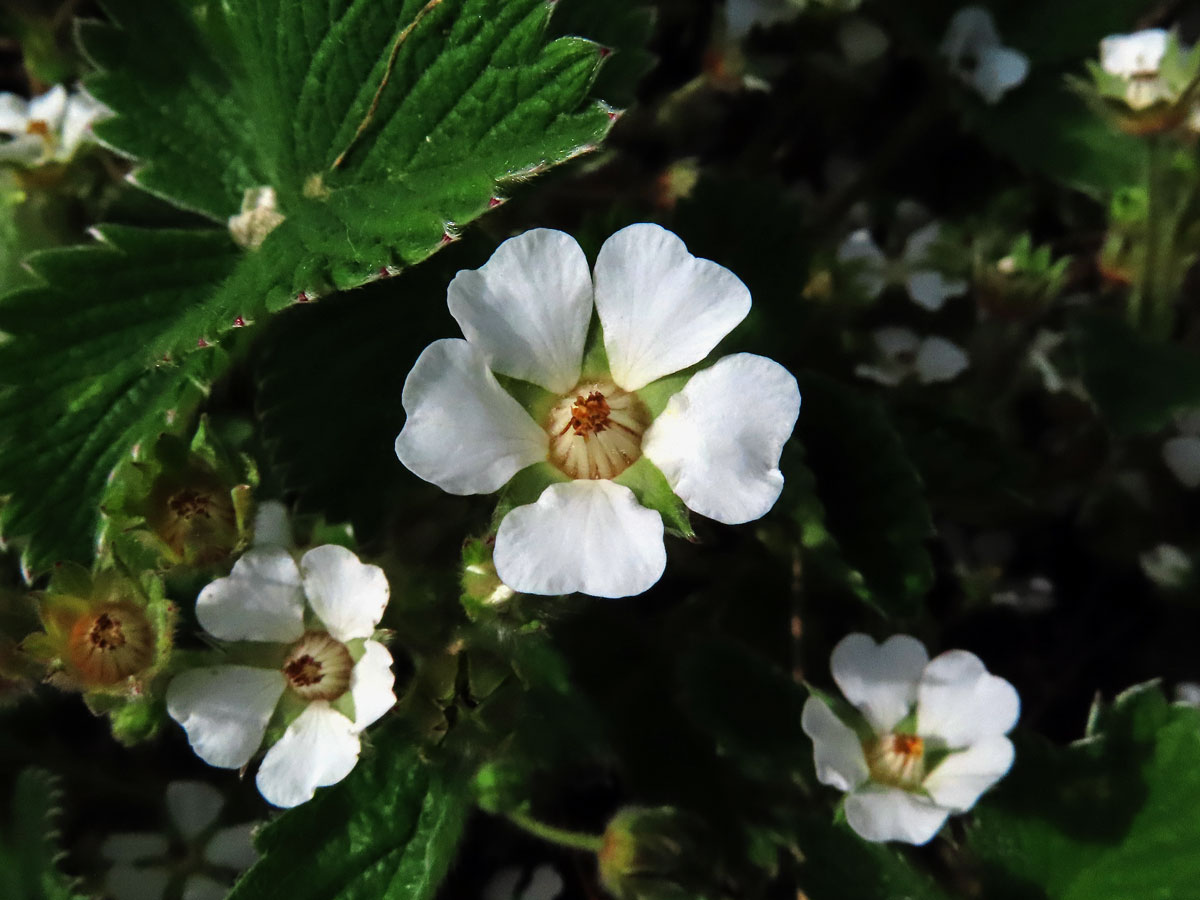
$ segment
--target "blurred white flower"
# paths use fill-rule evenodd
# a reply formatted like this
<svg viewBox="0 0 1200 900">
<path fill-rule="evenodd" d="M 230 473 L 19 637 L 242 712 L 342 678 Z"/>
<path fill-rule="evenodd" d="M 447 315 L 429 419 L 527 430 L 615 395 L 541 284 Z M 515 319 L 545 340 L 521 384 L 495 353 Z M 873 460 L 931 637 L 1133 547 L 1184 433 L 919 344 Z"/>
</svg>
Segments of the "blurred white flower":
<svg viewBox="0 0 1200 900">
<path fill-rule="evenodd" d="M 1173 92 L 1164 79 L 1160 78 L 1160 68 L 1169 42 L 1169 32 L 1163 29 L 1147 29 L 1135 33 L 1112 35 L 1100 41 L 1100 66 L 1105 72 L 1123 79 L 1126 83 L 1124 99 L 1131 109 L 1139 111 L 1161 102 L 1169 102 L 1174 99 Z"/>
<path fill-rule="evenodd" d="M 955 380 L 969 365 L 969 358 L 965 351 L 947 339 L 937 336 L 920 337 L 912 330 L 900 327 L 884 327 L 873 332 L 872 337 L 876 345 L 877 359 L 872 363 L 855 366 L 855 375 L 893 388 L 914 376 L 922 385 Z"/>
<path fill-rule="evenodd" d="M 565 480 L 547 486 L 535 502 L 511 509 L 499 524 L 493 561 L 501 581 L 516 591 L 533 594 L 586 593 L 606 598 L 643 593 L 660 578 L 666 564 L 660 513 L 642 506 L 620 477 L 643 456 L 660 469 L 672 491 L 693 511 L 729 525 L 762 517 L 777 501 L 784 480 L 777 463 L 799 413 L 800 397 L 795 377 L 775 362 L 746 352 L 724 357 L 683 383 L 655 419 L 638 392 L 660 379 L 701 362 L 750 310 L 750 292 L 731 272 L 713 262 L 692 256 L 678 237 L 656 225 L 640 224 L 618 231 L 601 247 L 592 276 L 580 245 L 563 232 L 537 228 L 504 242 L 481 269 L 459 272 L 448 288 L 449 307 L 467 339 L 438 340 L 423 351 L 406 380 L 401 398 L 408 418 L 396 442 L 396 455 L 413 473 L 453 494 L 491 493 L 528 466 L 549 462 Z M 554 395 L 537 421 L 501 384 L 496 375 L 529 381 Z M 580 371 L 594 306 L 601 325 L 609 370 Z"/>
<path fill-rule="evenodd" d="M 876 299 L 890 283 L 903 284 L 913 302 L 929 311 L 938 311 L 948 298 L 966 293 L 968 286 L 967 281 L 959 278 L 948 278 L 934 267 L 930 251 L 941 237 L 941 225 L 937 222 L 931 222 L 912 232 L 906 242 L 901 258 L 893 262 L 889 260 L 866 227 L 853 231 L 839 247 L 835 258 L 848 269 L 859 292 L 868 300 Z"/>
<path fill-rule="evenodd" d="M 284 547 L 270 544 L 252 546 L 236 563 L 230 575 L 208 584 L 197 598 L 196 615 L 202 627 L 217 640 L 276 644 L 276 666 L 218 665 L 184 671 L 173 679 L 167 691 L 167 711 L 186 731 L 193 750 L 208 764 L 226 768 L 243 768 L 257 752 L 278 709 L 291 716 L 290 723 L 265 755 L 255 780 L 263 797 L 276 806 L 291 807 L 311 799 L 317 787 L 338 783 L 355 767 L 360 750 L 359 733 L 394 706 L 392 659 L 385 646 L 371 639 L 388 602 L 389 585 L 381 568 L 362 563 L 349 549 L 332 544 L 309 549 L 297 562 Z"/>
<path fill-rule="evenodd" d="M 553 866 L 544 863 L 534 867 L 531 871 L 515 866 L 507 867 L 496 872 L 484 888 L 481 900 L 556 900 L 562 893 L 565 885 L 562 877 Z"/>
<path fill-rule="evenodd" d="M 14 94 L 0 92 L 0 139 L 0 161 L 26 166 L 69 161 L 84 142 L 92 139 L 91 130 L 93 124 L 112 113 L 107 107 L 82 89 L 70 93 L 60 84 L 30 101 Z"/>
<path fill-rule="evenodd" d="M 1166 440 L 1162 447 L 1162 457 L 1165 465 L 1182 485 L 1189 489 L 1200 487 L 1200 410 L 1193 410 L 1176 416 L 1175 421 L 1179 435 Z"/>
<path fill-rule="evenodd" d="M 936 834 L 950 814 L 968 811 L 983 793 L 1007 773 L 1014 759 L 1013 745 L 1005 735 L 1016 725 L 1020 704 L 1016 690 L 1006 680 L 990 674 L 975 654 L 953 649 L 930 660 L 922 643 L 906 635 L 895 635 L 879 646 L 866 634 L 850 634 L 836 645 L 831 658 L 832 677 L 858 714 L 852 722 L 843 721 L 821 698 L 810 697 L 803 708 L 802 727 L 813 740 L 818 780 L 846 792 L 845 813 L 849 825 L 866 840 L 925 844 Z"/>
<path fill-rule="evenodd" d="M 805 0 L 725 0 L 724 9 L 727 36 L 735 40 L 743 39 L 754 27 L 765 27 L 794 18 L 800 13 L 805 4 Z"/>
<path fill-rule="evenodd" d="M 885 54 L 890 44 L 887 33 L 873 22 L 863 16 L 848 16 L 840 23 L 837 30 L 837 41 L 844 57 L 851 65 L 857 66 L 866 65 L 879 59 Z"/>
<path fill-rule="evenodd" d="M 1010 90 L 1021 84 L 1028 75 L 1029 61 L 1026 55 L 1002 44 L 991 13 L 982 7 L 972 5 L 962 8 L 952 17 L 940 50 L 947 59 L 951 72 L 980 95 L 988 103 L 995 104 Z"/>
<path fill-rule="evenodd" d="M 168 785 L 165 798 L 169 819 L 167 833 L 123 833 L 109 836 L 100 847 L 100 855 L 114 864 L 105 877 L 105 891 L 114 900 L 162 900 L 169 887 L 183 900 L 223 900 L 234 878 L 257 860 L 250 833 L 256 822 L 217 828 L 218 815 L 225 802 L 222 794 L 208 783 L 193 781 L 175 781 Z"/>
<path fill-rule="evenodd" d="M 1148 578 L 1158 586 L 1169 589 L 1182 587 L 1190 579 L 1193 569 L 1192 559 L 1180 548 L 1170 544 L 1161 544 L 1141 554 L 1139 560 L 1142 569 Z"/>
<path fill-rule="evenodd" d="M 1176 684 L 1174 702 L 1189 706 L 1200 707 L 1200 683 L 1194 682 L 1187 681 Z"/>
<path fill-rule="evenodd" d="M 992 593 L 992 602 L 999 606 L 1005 606 L 1022 613 L 1040 613 L 1048 611 L 1055 606 L 1055 592 L 1053 583 L 1043 576 L 1034 576 L 1024 582 Z"/>
</svg>

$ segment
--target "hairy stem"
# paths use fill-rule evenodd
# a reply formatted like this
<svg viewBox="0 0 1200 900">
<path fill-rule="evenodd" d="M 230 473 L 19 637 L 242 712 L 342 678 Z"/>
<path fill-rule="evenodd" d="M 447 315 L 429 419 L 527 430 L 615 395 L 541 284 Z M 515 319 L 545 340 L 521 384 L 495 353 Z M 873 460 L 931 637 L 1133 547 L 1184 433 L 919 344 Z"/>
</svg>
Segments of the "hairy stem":
<svg viewBox="0 0 1200 900">
<path fill-rule="evenodd" d="M 516 826 L 546 841 L 562 846 L 590 853 L 599 853 L 603 846 L 603 836 L 572 831 L 552 826 L 534 819 L 523 811 L 507 812 L 507 818 Z"/>
</svg>

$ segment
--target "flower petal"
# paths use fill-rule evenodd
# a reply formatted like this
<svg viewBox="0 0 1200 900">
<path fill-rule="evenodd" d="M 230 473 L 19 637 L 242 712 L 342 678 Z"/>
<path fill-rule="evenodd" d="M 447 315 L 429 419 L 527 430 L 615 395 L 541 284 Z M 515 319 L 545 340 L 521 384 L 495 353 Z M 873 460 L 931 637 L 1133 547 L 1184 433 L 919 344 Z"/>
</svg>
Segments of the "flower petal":
<svg viewBox="0 0 1200 900">
<path fill-rule="evenodd" d="M 355 708 L 355 729 L 361 731 L 377 720 L 394 706 L 396 699 L 393 689 L 395 677 L 391 668 L 393 660 L 387 649 L 379 642 L 369 640 L 364 643 L 364 654 L 355 665 L 352 671 L 350 688 Z"/>
<path fill-rule="evenodd" d="M 663 540 L 663 524 L 659 513 L 640 506 L 631 490 L 607 480 L 577 480 L 548 486 L 535 503 L 515 508 L 504 517 L 497 532 L 493 561 L 500 579 L 515 591 L 532 594 L 555 595 L 578 591 L 600 597 L 623 597 L 642 593 L 658 581 L 664 571 L 666 555 Z"/>
<path fill-rule="evenodd" d="M 484 354 L 465 340 L 445 339 L 434 342 L 423 351 L 406 379 L 401 398 L 408 417 L 395 445 L 398 459 L 415 474 L 454 495 L 494 493 L 524 467 L 546 459 L 550 438 L 501 386 L 488 368 Z"/>
<path fill-rule="evenodd" d="M 126 864 L 119 864 L 110 869 L 105 878 L 105 893 L 114 900 L 160 900 L 164 895 L 170 876 L 169 870 L 158 866 L 148 867 L 138 867 Z"/>
<path fill-rule="evenodd" d="M 866 299 L 875 299 L 881 294 L 887 283 L 887 258 L 874 240 L 869 229 L 863 228 L 851 233 L 840 245 L 836 254 L 837 261 L 851 267 L 853 280 Z"/>
<path fill-rule="evenodd" d="M 482 268 L 460 271 L 448 287 L 448 306 L 469 342 L 483 352 L 492 371 L 529 381 L 556 393 L 566 393 L 578 383 L 585 341 L 592 313 L 592 281 L 587 259 L 575 239 L 559 230 L 533 229 L 502 243 Z"/>
<path fill-rule="evenodd" d="M 948 298 L 961 295 L 967 290 L 968 284 L 963 279 L 948 279 L 942 273 L 930 270 L 918 270 L 910 273 L 906 279 L 906 289 L 911 299 L 919 306 L 930 311 L 940 310 Z"/>
<path fill-rule="evenodd" d="M 296 640 L 304 633 L 303 616 L 304 603 L 299 569 L 289 553 L 278 547 L 250 548 L 235 564 L 230 575 L 213 581 L 202 590 L 196 602 L 196 616 L 202 627 L 213 636 L 223 640 L 288 642 Z"/>
<path fill-rule="evenodd" d="M 8 92 L 2 92 L 0 96 L 0 134 L 15 136 L 25 134 L 29 121 L 27 101 L 23 98 Z"/>
<path fill-rule="evenodd" d="M 208 783 L 196 781 L 173 781 L 166 788 L 166 806 L 172 822 L 186 842 L 191 842 L 202 832 L 214 823 L 224 803 L 224 797 L 217 789 Z"/>
<path fill-rule="evenodd" d="M 1008 47 L 991 47 L 980 51 L 977 65 L 971 79 L 971 84 L 986 102 L 992 104 L 998 103 L 1005 93 L 1024 82 L 1028 74 L 1030 66 L 1028 57 L 1019 51 Z"/>
<path fill-rule="evenodd" d="M 727 356 L 693 376 L 679 393 L 675 394 L 644 436 L 643 453 L 662 471 L 672 489 L 690 509 L 725 524 L 741 524 L 761 517 L 776 503 L 785 481 L 778 467 L 783 446 L 793 431 L 800 409 L 800 392 L 795 378 L 784 367 L 764 357 L 743 353 Z"/>
<path fill-rule="evenodd" d="M 383 570 L 378 566 L 361 562 L 353 552 L 342 546 L 330 544 L 317 547 L 304 553 L 299 565 L 305 594 L 310 606 L 334 638 L 341 641 L 370 637 L 381 619 L 389 599 L 389 585 Z"/>
<path fill-rule="evenodd" d="M 601 248 L 595 266 L 595 304 L 603 327 L 604 341 L 614 382 L 625 390 L 636 391 L 647 384 L 702 360 L 749 313 L 751 302 L 749 290 L 731 271 L 711 261 L 694 257 L 676 235 L 656 225 L 643 223 L 626 227 L 610 237 Z"/>
<path fill-rule="evenodd" d="M 169 842 L 165 835 L 157 833 L 125 833 L 110 835 L 104 839 L 99 849 L 99 855 L 109 861 L 119 863 L 133 863 L 165 857 L 169 851 Z"/>
<path fill-rule="evenodd" d="M 894 635 L 878 646 L 867 634 L 856 633 L 845 636 L 835 647 L 831 656 L 831 674 L 847 699 L 860 710 L 877 733 L 888 732 L 909 713 L 917 699 L 917 685 L 928 660 L 927 652 L 921 642 L 907 635 Z"/>
<path fill-rule="evenodd" d="M 220 867 L 232 869 L 239 872 L 247 869 L 257 861 L 258 854 L 253 845 L 253 833 L 258 824 L 251 822 L 219 829 L 205 847 L 203 855 L 207 862 Z"/>
<path fill-rule="evenodd" d="M 240 768 L 248 762 L 261 744 L 267 725 L 286 686 L 286 680 L 281 671 L 233 665 L 191 669 L 176 676 L 168 687 L 166 699 L 168 714 L 183 727 L 196 754 L 210 765 L 225 768 Z"/>
<path fill-rule="evenodd" d="M 966 811 L 974 805 L 982 793 L 993 785 L 1010 770 L 1014 757 L 1013 744 L 1004 736 L 994 736 L 981 740 L 964 750 L 950 754 L 925 778 L 922 786 L 937 804 L 957 812 Z"/>
<path fill-rule="evenodd" d="M 360 750 L 360 742 L 354 727 L 348 718 L 331 708 L 327 701 L 315 701 L 287 728 L 282 738 L 266 753 L 256 778 L 256 783 L 262 796 L 275 806 L 286 808 L 294 807 L 312 798 L 317 787 L 332 785 L 346 777 L 355 766 Z"/>
<path fill-rule="evenodd" d="M 1103 70 L 1111 74 L 1126 77 L 1156 73 L 1159 69 L 1167 48 L 1168 32 L 1160 27 L 1129 34 L 1111 35 L 1101 40 L 1099 48 L 1100 54 L 1100 64 Z"/>
<path fill-rule="evenodd" d="M 52 133 L 57 134 L 61 129 L 62 120 L 66 110 L 68 95 L 66 89 L 61 85 L 55 85 L 51 89 L 30 101 L 28 109 L 30 121 L 44 122 Z"/>
<path fill-rule="evenodd" d="M 966 352 L 952 342 L 939 336 L 931 336 L 921 342 L 913 366 L 919 380 L 923 385 L 953 380 L 969 366 L 969 358 Z"/>
<path fill-rule="evenodd" d="M 61 159 L 70 159 L 84 142 L 91 139 L 91 129 L 95 122 L 112 114 L 111 110 L 85 90 L 81 89 L 71 95 L 66 104 L 62 124 L 62 140 L 56 155 Z"/>
<path fill-rule="evenodd" d="M 223 900 L 228 895 L 229 887 L 221 884 L 209 876 L 200 874 L 191 874 L 185 881 L 180 900 Z"/>
<path fill-rule="evenodd" d="M 1000 40 L 992 15 L 988 10 L 976 5 L 971 5 L 958 10 L 949 23 L 946 34 L 940 49 L 942 54 L 947 57 L 952 67 L 957 71 L 969 73 L 970 65 L 978 59 L 980 53 L 990 47 L 1000 47 Z"/>
<path fill-rule="evenodd" d="M 918 709 L 917 724 L 920 736 L 940 738 L 950 748 L 964 748 L 986 738 L 1004 735 L 1014 727 L 1019 716 L 1020 700 L 1016 690 L 1009 682 L 988 672 L 980 659 L 968 651 L 952 650 L 941 654 L 926 665 L 918 686 Z"/>
<path fill-rule="evenodd" d="M 1181 484 L 1190 489 L 1200 486 L 1200 437 L 1188 435 L 1168 439 L 1163 445 L 1162 452 L 1164 463 Z"/>
<path fill-rule="evenodd" d="M 843 791 L 851 791 L 868 779 L 869 772 L 860 741 L 854 731 L 842 722 L 823 701 L 811 696 L 805 703 L 802 714 L 802 728 L 813 741 L 816 772 L 819 781 Z"/>
<path fill-rule="evenodd" d="M 259 503 L 255 514 L 252 545 L 256 547 L 270 546 L 288 548 L 292 546 L 292 537 L 287 508 L 281 501 L 269 500 Z"/>
<path fill-rule="evenodd" d="M 866 840 L 879 842 L 894 840 L 916 845 L 927 844 L 942 827 L 950 811 L 938 806 L 926 798 L 905 791 L 899 788 L 872 784 L 847 796 L 845 803 L 846 820 L 853 830 Z"/>
</svg>

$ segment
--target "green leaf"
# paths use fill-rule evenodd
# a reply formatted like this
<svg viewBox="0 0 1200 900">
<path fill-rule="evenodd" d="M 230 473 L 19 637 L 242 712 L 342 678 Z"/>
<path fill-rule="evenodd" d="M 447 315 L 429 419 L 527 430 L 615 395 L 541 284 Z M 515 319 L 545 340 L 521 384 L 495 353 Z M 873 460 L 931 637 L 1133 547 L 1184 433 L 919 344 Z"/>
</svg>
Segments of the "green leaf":
<svg viewBox="0 0 1200 900">
<path fill-rule="evenodd" d="M 656 57 L 646 49 L 654 32 L 655 10 L 652 6 L 632 0 L 560 0 L 560 5 L 551 21 L 551 31 L 557 35 L 585 35 L 613 50 L 613 56 L 606 61 L 597 78 L 595 93 L 611 103 L 625 105 L 633 104 L 639 82 L 655 65 Z"/>
<path fill-rule="evenodd" d="M 1200 710 L 1168 703 L 1156 683 L 1131 688 L 1108 707 L 1094 710 L 1088 738 L 1066 748 L 1055 748 L 1034 737 L 1019 744 L 1014 770 L 977 809 L 976 822 L 969 835 L 969 846 L 980 859 L 986 896 L 1038 897 L 1053 900 L 1120 900 L 1134 896 L 1170 900 L 1194 897 L 1200 877 L 1200 820 L 1194 813 L 1200 803 Z"/>
<path fill-rule="evenodd" d="M 893 900 L 898 897 L 907 900 L 947 900 L 948 896 L 929 876 L 914 866 L 895 846 L 866 842 L 844 824 L 836 824 L 827 817 L 805 814 L 796 817 L 788 826 L 788 837 L 803 859 L 797 874 L 797 882 L 804 895 L 812 900 Z"/>
<path fill-rule="evenodd" d="M 72 889 L 68 880 L 56 866 L 60 856 L 57 827 L 59 791 L 55 778 L 43 770 L 28 767 L 17 775 L 12 797 L 11 817 L 0 835 L 0 895 L 7 900 L 75 900 L 79 896 Z"/>
<path fill-rule="evenodd" d="M 723 638 L 710 638 L 699 642 L 680 658 L 679 669 L 685 707 L 693 720 L 712 736 L 723 751 L 734 754 L 748 764 L 766 762 L 785 782 L 812 755 L 812 744 L 801 728 L 801 718 L 806 692 L 782 672 L 744 646 Z"/>
<path fill-rule="evenodd" d="M 1149 340 L 1135 333 L 1115 318 L 1087 314 L 1076 319 L 1072 334 L 1084 383 L 1108 424 L 1118 435 L 1125 436 L 1155 432 L 1168 425 L 1174 413 L 1200 405 L 1200 354 L 1175 345 Z"/>
<path fill-rule="evenodd" d="M 228 900 L 432 900 L 452 861 L 471 803 L 469 783 L 464 777 L 441 770 L 421 760 L 415 747 L 407 746 L 399 728 L 389 733 L 375 733 L 375 747 L 366 749 L 354 771 L 342 784 L 319 791 L 313 800 L 280 816 L 263 829 L 255 841 L 262 857 L 236 884 Z"/>
<path fill-rule="evenodd" d="M 1103 119 L 1063 83 L 1059 75 L 1048 73 L 1035 77 L 995 106 L 973 108 L 973 125 L 993 151 L 1006 155 L 1025 170 L 1040 174 L 1098 198 L 1104 198 L 1121 188 L 1140 183 L 1146 170 L 1146 142 L 1120 132 Z"/>
<path fill-rule="evenodd" d="M 904 447 L 880 405 L 860 391 L 812 373 L 801 378 L 802 407 L 796 434 L 803 446 L 803 461 L 794 444 L 786 450 L 788 479 L 781 504 L 802 527 L 801 544 L 810 551 L 807 558 L 825 568 L 859 598 L 891 616 L 911 617 L 918 613 L 935 576 L 926 543 L 933 530 L 920 479 L 907 456 Z"/>
<path fill-rule="evenodd" d="M 162 230 L 151 231 L 109 226 L 98 231 L 103 243 L 91 247 L 43 252 L 29 261 L 43 283 L 8 295 L 0 303 L 0 330 L 10 336 L 0 347 L 0 492 L 11 495 L 0 516 L 5 536 L 29 538 L 22 560 L 27 570 L 39 571 L 62 559 L 88 560 L 92 552 L 101 498 L 111 471 L 133 446 L 185 421 L 226 363 L 225 354 L 213 348 L 187 356 L 181 363 L 165 362 L 166 348 L 187 333 L 187 312 L 236 262 L 235 248 L 222 233 Z"/>
<path fill-rule="evenodd" d="M 164 413 L 183 423 L 218 367 L 210 347 L 234 329 L 296 302 L 364 283 L 426 258 L 519 181 L 595 147 L 612 125 L 607 106 L 586 100 L 602 56 L 599 46 L 581 38 L 543 40 L 552 5 L 540 0 L 345 0 L 328 4 L 234 0 L 193 11 L 178 0 L 146 5 L 138 0 L 105 0 L 112 22 L 83 25 L 80 38 L 101 70 L 90 86 L 117 114 L 98 127 L 103 141 L 138 160 L 134 179 L 153 193 L 216 220 L 220 231 L 152 233 L 106 226 L 100 233 L 111 245 L 48 253 L 33 263 L 46 283 L 0 300 L 0 328 L 14 337 L 0 351 L 0 492 L 14 495 L 2 516 L 5 536 L 30 538 L 26 565 L 39 569 L 61 557 L 89 558 L 100 492 L 116 460 L 163 425 Z M 255 251 L 239 254 L 225 229 L 249 189 L 272 186 L 284 219 Z"/>
</svg>

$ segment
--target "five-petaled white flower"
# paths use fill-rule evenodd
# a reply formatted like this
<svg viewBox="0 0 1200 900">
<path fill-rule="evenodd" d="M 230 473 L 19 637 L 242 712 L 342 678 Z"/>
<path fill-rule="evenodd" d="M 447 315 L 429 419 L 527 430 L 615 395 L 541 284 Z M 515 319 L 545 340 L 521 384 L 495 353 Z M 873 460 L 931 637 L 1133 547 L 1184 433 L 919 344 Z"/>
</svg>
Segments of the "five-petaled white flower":
<svg viewBox="0 0 1200 900">
<path fill-rule="evenodd" d="M 82 89 L 69 94 L 61 84 L 30 101 L 11 93 L 0 93 L 0 135 L 8 139 L 0 144 L 0 161 L 29 165 L 69 161 L 90 135 L 91 126 L 100 119 L 111 114 L 107 107 Z"/>
<path fill-rule="evenodd" d="M 991 13 L 982 7 L 972 5 L 962 8 L 952 17 L 941 47 L 941 54 L 946 57 L 952 73 L 979 94 L 987 103 L 996 104 L 1008 91 L 1023 83 L 1029 71 L 1029 61 L 1026 55 L 1002 44 Z"/>
<path fill-rule="evenodd" d="M 1129 107 L 1137 112 L 1161 102 L 1169 102 L 1174 99 L 1172 90 L 1160 76 L 1160 70 L 1169 42 L 1169 32 L 1159 28 L 1143 30 L 1135 33 L 1111 35 L 1100 41 L 1100 66 L 1106 72 L 1126 81 L 1125 100 Z"/>
<path fill-rule="evenodd" d="M 936 335 L 923 338 L 910 329 L 899 327 L 884 327 L 872 333 L 878 356 L 871 364 L 861 364 L 855 367 L 855 375 L 891 387 L 896 386 L 914 376 L 922 385 L 955 380 L 969 365 L 969 358 L 965 351 L 953 342 Z"/>
<path fill-rule="evenodd" d="M 114 900 L 162 900 L 166 895 L 184 900 L 221 900 L 229 893 L 229 882 L 257 860 L 251 833 L 257 822 L 218 828 L 218 816 L 226 800 L 211 784 L 194 781 L 175 781 L 166 786 L 165 797 L 170 824 L 168 833 L 145 832 L 114 834 L 104 840 L 99 855 L 115 863 L 105 877 L 105 892 Z"/>
<path fill-rule="evenodd" d="M 674 492 L 692 511 L 731 525 L 763 516 L 777 500 L 784 481 L 777 462 L 798 416 L 800 400 L 796 379 L 776 362 L 748 353 L 727 356 L 689 378 L 655 419 L 639 392 L 663 378 L 700 362 L 749 313 L 749 290 L 726 268 L 691 255 L 678 237 L 657 225 L 638 224 L 617 232 L 600 248 L 593 275 L 576 240 L 557 230 L 536 229 L 504 242 L 481 269 L 459 272 L 447 290 L 449 307 L 467 339 L 440 339 L 425 349 L 408 376 L 401 396 L 408 418 L 396 442 L 397 457 L 417 475 L 453 494 L 494 493 L 525 467 L 548 462 L 562 480 L 545 488 L 535 502 L 516 507 L 501 520 L 493 559 L 500 579 L 516 591 L 541 595 L 583 592 L 604 598 L 639 594 L 659 580 L 666 564 L 661 514 L 643 506 L 619 478 L 643 457 L 659 469 Z M 555 397 L 539 422 L 503 388 L 494 373 L 534 383 Z M 583 370 L 583 357 L 594 306 L 602 331 L 608 370 Z"/>
<path fill-rule="evenodd" d="M 880 645 L 865 634 L 850 634 L 836 645 L 831 658 L 832 677 L 858 713 L 853 722 L 843 721 L 821 698 L 808 698 L 802 713 L 802 728 L 812 738 L 818 780 L 846 792 L 845 813 L 849 825 L 866 840 L 925 844 L 935 835 L 950 814 L 969 811 L 981 794 L 1008 772 L 1015 754 L 1007 735 L 1019 718 L 1019 697 L 1010 683 L 989 673 L 975 654 L 951 649 L 930 661 L 924 646 L 912 637 L 897 634 Z"/>
<path fill-rule="evenodd" d="M 287 727 L 262 760 L 256 781 L 262 795 L 275 806 L 291 807 L 311 799 L 316 788 L 337 783 L 352 771 L 360 751 L 360 733 L 394 706 L 392 659 L 386 648 L 372 638 L 389 599 L 388 581 L 380 567 L 362 563 L 349 549 L 335 545 L 319 546 L 304 553 L 297 562 L 285 547 L 256 540 L 256 544 L 238 560 L 229 576 L 215 580 L 202 590 L 196 604 L 197 620 L 208 633 L 222 641 L 262 642 L 257 664 L 226 664 L 188 670 L 175 677 L 167 691 L 167 712 L 184 727 L 193 750 L 208 764 L 226 768 L 243 768 L 259 749 L 270 725 Z"/>
<path fill-rule="evenodd" d="M 937 311 L 944 305 L 947 299 L 965 293 L 968 288 L 967 282 L 960 278 L 950 278 L 937 269 L 931 255 L 932 248 L 941 238 L 941 225 L 937 222 L 931 222 L 911 233 L 907 240 L 901 258 L 891 262 L 866 228 L 859 229 L 849 234 L 837 250 L 836 259 L 851 270 L 852 280 L 868 301 L 877 298 L 890 283 L 903 283 L 913 302 L 929 311 Z"/>
</svg>

